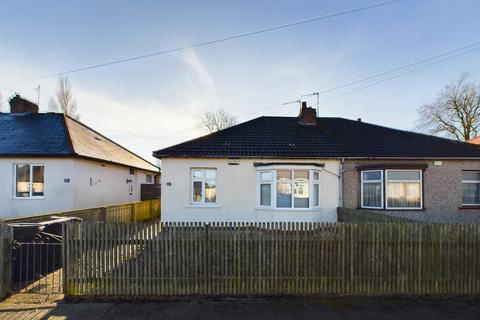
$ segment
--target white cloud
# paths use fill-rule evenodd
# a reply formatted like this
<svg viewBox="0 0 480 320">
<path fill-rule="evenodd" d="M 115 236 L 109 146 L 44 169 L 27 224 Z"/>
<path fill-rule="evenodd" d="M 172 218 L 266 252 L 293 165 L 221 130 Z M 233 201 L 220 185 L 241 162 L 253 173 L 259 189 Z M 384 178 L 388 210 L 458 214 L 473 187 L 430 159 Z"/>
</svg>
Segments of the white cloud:
<svg viewBox="0 0 480 320">
<path fill-rule="evenodd" d="M 120 144 L 147 159 L 153 161 L 151 155 L 152 151 L 193 138 L 201 134 L 196 125 L 196 118 L 201 110 L 217 105 L 217 95 L 214 82 L 208 70 L 196 53 L 190 50 L 181 56 L 180 62 L 184 65 L 187 78 L 186 84 L 180 90 L 186 90 L 185 94 L 175 93 L 184 99 L 175 102 L 176 106 L 153 100 L 147 96 L 141 97 L 133 97 L 127 101 L 116 100 L 100 90 L 87 90 L 80 84 L 71 79 L 74 95 L 79 106 L 80 121 L 96 130 Z M 40 109 L 42 113 L 48 111 L 47 105 L 49 97 L 56 91 L 57 79 L 53 78 L 47 78 L 37 81 L 29 81 L 0 87 L 6 108 L 8 98 L 17 92 L 29 99 L 36 101 L 35 87 L 41 84 L 41 92 Z M 0 84 L 31 77 L 32 75 L 45 74 L 45 71 L 34 68 L 11 59 L 1 58 L 0 63 Z M 182 110 L 189 110 L 192 112 L 179 112 L 178 104 L 182 104 Z"/>
<path fill-rule="evenodd" d="M 209 109 L 218 107 L 218 99 L 217 90 L 213 79 L 208 69 L 197 53 L 191 49 L 184 52 L 181 56 L 181 58 L 186 68 L 188 83 L 187 89 L 185 92 L 185 96 L 189 101 L 190 103 L 195 104 L 201 109 Z"/>
</svg>

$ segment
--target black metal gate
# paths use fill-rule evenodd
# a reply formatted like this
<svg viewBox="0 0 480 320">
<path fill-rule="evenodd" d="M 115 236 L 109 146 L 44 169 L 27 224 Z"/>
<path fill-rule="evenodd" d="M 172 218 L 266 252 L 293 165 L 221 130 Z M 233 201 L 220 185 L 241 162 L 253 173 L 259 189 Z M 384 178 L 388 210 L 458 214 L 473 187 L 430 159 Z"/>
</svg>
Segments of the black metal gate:
<svg viewBox="0 0 480 320">
<path fill-rule="evenodd" d="M 49 243 L 41 242 L 20 242 L 14 241 L 12 248 L 12 293 L 58 294 L 63 293 L 63 245 L 62 241 Z"/>
</svg>

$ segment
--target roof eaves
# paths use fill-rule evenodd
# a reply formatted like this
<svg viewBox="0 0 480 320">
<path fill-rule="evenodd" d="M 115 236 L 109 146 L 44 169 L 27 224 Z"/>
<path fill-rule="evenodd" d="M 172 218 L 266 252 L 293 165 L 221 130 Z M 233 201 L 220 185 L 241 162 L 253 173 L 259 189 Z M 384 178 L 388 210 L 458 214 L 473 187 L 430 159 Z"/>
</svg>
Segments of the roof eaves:
<svg viewBox="0 0 480 320">
<path fill-rule="evenodd" d="M 154 167 L 149 169 L 145 167 L 141 167 L 134 165 L 130 165 L 123 163 L 98 158 L 85 156 L 81 155 L 75 155 L 75 157 L 79 158 L 93 161 L 107 163 L 122 166 L 122 167 L 133 168 L 141 170 L 143 170 L 151 172 L 156 172 L 156 173 L 160 172 L 160 168 L 157 167 L 152 165 Z M 155 168 L 157 169 L 152 169 Z"/>
</svg>

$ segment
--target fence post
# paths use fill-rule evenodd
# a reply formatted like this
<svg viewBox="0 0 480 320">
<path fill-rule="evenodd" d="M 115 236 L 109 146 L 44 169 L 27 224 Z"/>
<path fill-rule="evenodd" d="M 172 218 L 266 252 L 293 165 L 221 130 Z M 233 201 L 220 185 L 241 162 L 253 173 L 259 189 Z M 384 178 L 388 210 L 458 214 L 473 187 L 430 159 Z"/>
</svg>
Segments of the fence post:
<svg viewBox="0 0 480 320">
<path fill-rule="evenodd" d="M 12 271 L 11 268 L 11 251 L 13 238 L 12 229 L 4 221 L 0 221 L 0 300 L 2 300 L 11 294 Z"/>
<path fill-rule="evenodd" d="M 135 222 L 135 204 L 133 203 L 130 204 L 131 208 L 131 222 Z"/>
<path fill-rule="evenodd" d="M 62 271 L 63 289 L 63 294 L 67 293 L 67 271 L 66 260 L 67 254 L 66 250 L 67 246 L 67 224 L 71 222 L 65 222 L 63 223 L 62 224 L 62 249 L 61 247 L 62 255 L 62 267 L 63 273 Z"/>
<path fill-rule="evenodd" d="M 102 216 L 101 221 L 106 222 L 107 222 L 107 212 L 108 208 L 106 207 L 102 207 L 101 210 L 101 214 Z"/>
</svg>

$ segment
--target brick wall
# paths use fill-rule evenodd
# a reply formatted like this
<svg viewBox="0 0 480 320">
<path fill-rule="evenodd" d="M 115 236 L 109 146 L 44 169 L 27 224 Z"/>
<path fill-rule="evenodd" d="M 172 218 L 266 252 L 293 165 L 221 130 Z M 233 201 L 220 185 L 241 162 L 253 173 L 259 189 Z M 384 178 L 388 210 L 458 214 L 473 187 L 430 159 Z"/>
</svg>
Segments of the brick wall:
<svg viewBox="0 0 480 320">
<path fill-rule="evenodd" d="M 442 160 L 442 165 L 438 166 L 433 166 L 433 160 L 351 160 L 347 160 L 344 165 L 343 196 L 343 206 L 349 208 L 356 208 L 360 207 L 360 174 L 356 167 L 361 166 L 379 164 L 426 164 L 429 166 L 425 169 L 423 178 L 424 200 L 424 210 L 412 210 L 397 211 L 382 210 L 382 213 L 397 216 L 418 219 L 426 221 L 437 222 L 480 223 L 480 209 L 465 209 L 461 208 L 462 200 L 462 170 L 480 170 L 480 160 Z"/>
</svg>

